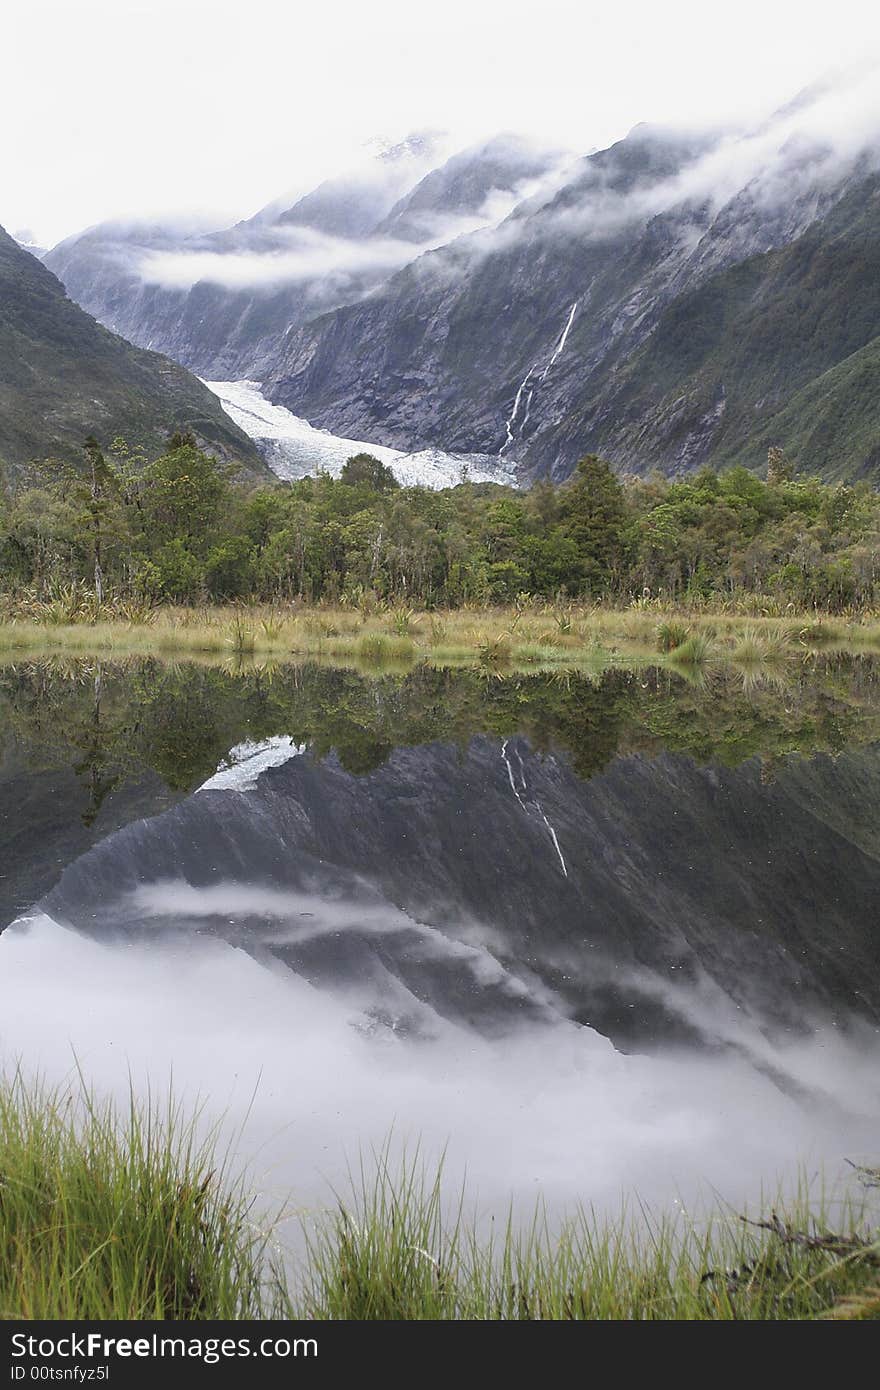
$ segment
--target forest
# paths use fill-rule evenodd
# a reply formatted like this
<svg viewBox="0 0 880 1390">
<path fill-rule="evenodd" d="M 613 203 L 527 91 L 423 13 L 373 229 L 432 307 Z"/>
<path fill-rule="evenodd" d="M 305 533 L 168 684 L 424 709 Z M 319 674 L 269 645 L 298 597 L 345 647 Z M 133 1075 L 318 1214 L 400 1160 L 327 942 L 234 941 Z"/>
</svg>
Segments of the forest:
<svg viewBox="0 0 880 1390">
<path fill-rule="evenodd" d="M 78 467 L 52 460 L 29 468 L 15 492 L 0 493 L 0 592 L 46 599 L 71 585 L 86 586 L 98 596 L 161 603 L 295 600 L 359 604 L 369 598 L 430 608 L 513 603 L 521 596 L 629 602 L 646 597 L 674 602 L 761 593 L 797 610 L 863 611 L 876 605 L 880 551 L 880 497 L 867 483 L 833 484 L 801 475 L 779 449 L 770 449 L 766 480 L 741 466 L 671 479 L 618 477 L 607 462 L 593 455 L 583 458 L 572 478 L 558 486 L 541 480 L 528 491 L 466 480 L 442 491 L 399 487 L 388 467 L 366 453 L 350 458 L 337 479 L 325 474 L 267 486 L 244 483 L 200 448 L 191 434 L 176 433 L 161 456 L 146 460 L 119 439 L 106 451 L 90 438 Z"/>
</svg>

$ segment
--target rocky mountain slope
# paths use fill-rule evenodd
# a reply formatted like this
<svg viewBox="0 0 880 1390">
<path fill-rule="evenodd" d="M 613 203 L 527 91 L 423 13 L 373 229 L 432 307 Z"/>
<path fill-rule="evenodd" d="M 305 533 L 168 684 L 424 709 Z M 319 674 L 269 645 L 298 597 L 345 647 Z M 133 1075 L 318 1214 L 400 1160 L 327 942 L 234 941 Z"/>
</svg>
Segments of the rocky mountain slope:
<svg viewBox="0 0 880 1390">
<path fill-rule="evenodd" d="M 413 439 L 517 459 L 525 476 L 566 477 L 584 452 L 600 451 L 622 471 L 671 473 L 739 461 L 759 467 L 770 443 L 786 446 L 804 467 L 830 475 L 856 477 L 871 473 L 880 443 L 880 406 L 863 370 L 880 330 L 877 147 L 868 145 L 843 158 L 820 142 L 795 140 L 783 122 L 779 146 L 762 156 L 740 189 L 718 188 L 729 152 L 722 143 L 690 142 L 641 127 L 613 148 L 584 160 L 578 175 L 548 202 L 520 207 L 496 232 L 483 232 L 423 257 L 363 303 L 347 306 L 288 335 L 276 369 L 264 384 L 268 396 L 316 423 L 411 448 Z M 833 427 L 846 420 L 845 438 Z"/>
<path fill-rule="evenodd" d="M 420 136 L 383 152 L 364 169 L 326 182 L 288 206 L 283 198 L 235 227 L 207 234 L 189 234 L 165 226 L 103 224 L 60 244 L 47 255 L 46 264 L 62 279 L 72 297 L 103 323 L 139 345 L 164 351 L 206 379 L 261 379 L 276 358 L 285 334 L 325 311 L 360 299 L 421 252 L 502 216 L 558 164 L 559 151 L 537 149 L 514 137 L 501 137 L 440 163 L 444 141 L 439 136 Z"/>
<path fill-rule="evenodd" d="M 801 468 L 836 479 L 875 477 L 880 459 L 880 397 L 873 385 L 880 344 L 880 121 L 865 77 L 810 88 L 754 130 L 694 133 L 638 125 L 623 141 L 577 160 L 503 136 L 442 161 L 436 139 L 423 137 L 387 152 L 356 177 L 332 180 L 294 202 L 283 199 L 230 230 L 189 238 L 162 228 L 97 228 L 60 246 L 46 257 L 76 298 L 108 325 L 141 344 L 158 346 L 211 381 L 258 381 L 267 400 L 324 431 L 408 453 L 429 449 L 515 467 L 520 481 L 567 477 L 585 452 L 602 452 L 620 471 L 677 473 L 740 462 L 760 469 L 770 445 L 782 445 Z"/>
<path fill-rule="evenodd" d="M 245 471 L 261 476 L 266 469 L 252 442 L 223 411 L 215 396 L 186 370 L 163 356 L 133 347 L 103 327 L 68 298 L 61 283 L 43 264 L 0 229 L 0 465 L 8 469 L 52 455 L 78 456 L 85 436 L 93 434 L 106 443 L 120 435 L 136 447 L 158 454 L 172 429 L 189 428 L 206 447 L 223 458 L 239 461 Z"/>
</svg>

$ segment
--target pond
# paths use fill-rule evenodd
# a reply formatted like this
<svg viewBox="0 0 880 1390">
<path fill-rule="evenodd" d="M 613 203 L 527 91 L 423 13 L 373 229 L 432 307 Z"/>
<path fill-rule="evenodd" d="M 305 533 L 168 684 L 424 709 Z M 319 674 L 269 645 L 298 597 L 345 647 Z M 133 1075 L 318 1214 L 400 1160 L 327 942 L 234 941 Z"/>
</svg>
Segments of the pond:
<svg viewBox="0 0 880 1390">
<path fill-rule="evenodd" d="M 3 1062 L 59 1080 L 77 1072 L 101 1091 L 174 1094 L 221 1118 L 266 1193 L 307 1203 L 360 1155 L 389 1142 L 445 1157 L 491 1211 L 540 1196 L 552 1204 L 691 1201 L 704 1189 L 743 1202 L 800 1168 L 875 1160 L 880 1148 L 880 667 L 869 657 L 836 654 L 753 675 L 722 666 L 689 679 L 662 669 L 521 674 L 419 667 L 407 673 L 332 668 L 36 660 L 0 667 L 0 1046 Z"/>
</svg>

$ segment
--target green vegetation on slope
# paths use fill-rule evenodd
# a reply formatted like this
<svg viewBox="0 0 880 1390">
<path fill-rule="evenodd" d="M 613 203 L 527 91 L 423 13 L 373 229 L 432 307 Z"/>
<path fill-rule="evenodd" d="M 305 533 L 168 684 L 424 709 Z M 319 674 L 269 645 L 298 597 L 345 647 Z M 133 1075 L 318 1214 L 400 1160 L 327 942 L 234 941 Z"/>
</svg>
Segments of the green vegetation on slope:
<svg viewBox="0 0 880 1390">
<path fill-rule="evenodd" d="M 191 374 L 166 357 L 134 347 L 106 329 L 68 299 L 60 281 L 0 228 L 0 476 L 50 452 L 69 458 L 79 453 L 85 436 L 97 433 L 108 440 L 122 434 L 136 447 L 156 454 L 172 429 L 189 429 L 206 445 L 228 459 L 234 459 L 253 477 L 268 473 L 251 440 L 225 415 L 216 397 Z"/>
<path fill-rule="evenodd" d="M 784 440 L 788 451 L 808 473 L 820 474 L 829 479 L 855 480 L 860 477 L 876 480 L 880 466 L 880 340 L 879 336 L 800 389 L 763 429 L 756 432 L 750 445 L 750 457 L 759 458 L 779 440 Z"/>
<path fill-rule="evenodd" d="M 871 474 L 880 444 L 880 397 L 876 389 L 877 334 L 880 327 L 880 177 L 863 180 L 829 213 L 789 246 L 752 258 L 718 274 L 676 300 L 664 311 L 650 339 L 620 373 L 621 384 L 603 407 L 603 424 L 589 435 L 600 449 L 613 443 L 617 454 L 624 440 L 629 455 L 642 456 L 639 471 L 670 456 L 687 439 L 700 438 L 692 447 L 693 461 L 761 467 L 769 445 L 780 444 L 807 470 L 828 478 L 856 479 Z"/>
</svg>

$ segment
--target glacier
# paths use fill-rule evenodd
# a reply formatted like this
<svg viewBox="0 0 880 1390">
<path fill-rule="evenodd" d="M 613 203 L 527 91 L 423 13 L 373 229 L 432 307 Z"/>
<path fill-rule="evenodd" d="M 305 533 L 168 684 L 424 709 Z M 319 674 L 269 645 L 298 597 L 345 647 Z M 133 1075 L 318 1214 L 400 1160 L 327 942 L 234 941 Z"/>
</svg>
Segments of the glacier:
<svg viewBox="0 0 880 1390">
<path fill-rule="evenodd" d="M 358 453 L 368 452 L 391 468 L 398 483 L 406 487 L 419 486 L 436 489 L 454 486 L 466 479 L 473 482 L 494 482 L 517 487 L 518 463 L 513 459 L 481 454 L 454 454 L 433 448 L 407 453 L 383 445 L 341 437 L 315 427 L 283 406 L 275 405 L 264 396 L 259 382 L 248 380 L 231 381 L 204 381 L 205 385 L 217 396 L 224 410 L 236 424 L 252 438 L 271 469 L 281 480 L 289 481 L 326 472 L 338 478 L 347 459 Z"/>
</svg>

